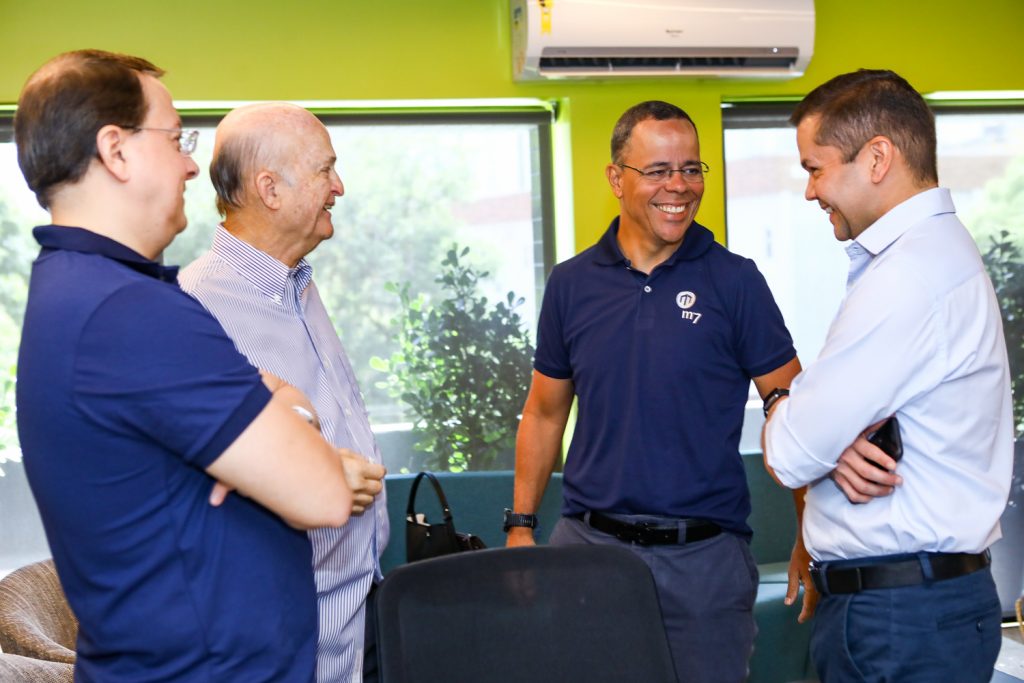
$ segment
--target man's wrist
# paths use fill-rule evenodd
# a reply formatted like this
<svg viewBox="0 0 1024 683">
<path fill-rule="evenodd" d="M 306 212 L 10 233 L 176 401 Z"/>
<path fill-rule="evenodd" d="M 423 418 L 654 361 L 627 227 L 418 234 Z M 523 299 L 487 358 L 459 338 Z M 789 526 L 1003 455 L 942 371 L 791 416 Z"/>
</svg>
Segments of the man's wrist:
<svg viewBox="0 0 1024 683">
<path fill-rule="evenodd" d="M 514 512 L 507 508 L 504 510 L 503 523 L 503 531 L 507 533 L 516 528 L 526 528 L 532 530 L 538 527 L 538 520 L 536 514 L 528 513 Z"/>
<path fill-rule="evenodd" d="M 767 417 L 772 409 L 778 402 L 781 399 L 789 396 L 790 392 L 788 388 L 779 388 L 777 387 L 767 394 L 764 400 L 763 409 L 765 417 Z"/>
</svg>

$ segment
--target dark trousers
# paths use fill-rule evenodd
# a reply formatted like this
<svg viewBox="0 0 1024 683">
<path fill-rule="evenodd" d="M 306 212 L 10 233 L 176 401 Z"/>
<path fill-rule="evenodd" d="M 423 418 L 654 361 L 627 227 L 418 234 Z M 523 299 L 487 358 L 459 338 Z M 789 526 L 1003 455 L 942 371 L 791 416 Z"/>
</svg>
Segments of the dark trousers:
<svg viewBox="0 0 1024 683">
<path fill-rule="evenodd" d="M 948 580 L 901 588 L 867 590 L 857 593 L 822 596 L 816 610 L 811 645 L 811 654 L 822 683 L 877 683 L 895 681 L 901 683 L 987 683 L 991 680 L 1001 641 L 1001 609 L 990 569 L 986 568 L 967 575 Z"/>
<path fill-rule="evenodd" d="M 730 533 L 723 533 L 711 539 L 685 545 L 631 545 L 592 528 L 579 519 L 562 518 L 553 529 L 549 542 L 554 545 L 580 543 L 625 545 L 649 565 L 655 580 L 663 619 L 679 683 L 739 683 L 746 680 L 756 629 L 752 612 L 758 585 L 758 570 L 750 552 L 748 540 Z"/>
</svg>

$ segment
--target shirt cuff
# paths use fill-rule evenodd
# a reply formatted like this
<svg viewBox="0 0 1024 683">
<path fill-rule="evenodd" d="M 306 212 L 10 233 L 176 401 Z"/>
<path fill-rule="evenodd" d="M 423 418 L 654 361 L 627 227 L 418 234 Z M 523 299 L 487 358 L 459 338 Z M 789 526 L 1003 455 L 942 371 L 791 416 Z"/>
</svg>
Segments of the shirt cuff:
<svg viewBox="0 0 1024 683">
<path fill-rule="evenodd" d="M 779 481 L 788 488 L 796 489 L 811 483 L 829 474 L 835 467 L 835 462 L 824 462 L 818 459 L 803 446 L 798 437 L 793 431 L 789 415 L 792 400 L 784 400 L 774 409 L 771 419 L 766 423 L 765 436 L 766 463 L 771 467 Z"/>
</svg>

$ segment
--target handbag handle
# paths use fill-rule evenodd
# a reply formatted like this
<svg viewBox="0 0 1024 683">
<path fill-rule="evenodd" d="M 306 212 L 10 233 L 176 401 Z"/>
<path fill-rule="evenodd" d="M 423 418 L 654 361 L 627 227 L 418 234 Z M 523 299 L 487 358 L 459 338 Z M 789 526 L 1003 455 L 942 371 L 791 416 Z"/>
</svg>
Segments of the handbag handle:
<svg viewBox="0 0 1024 683">
<path fill-rule="evenodd" d="M 411 488 L 407 508 L 407 520 L 415 520 L 415 503 L 417 492 L 421 479 L 427 477 L 432 484 L 443 510 L 444 522 L 448 523 L 452 522 L 452 515 L 447 500 L 441 487 L 437 479 L 431 472 L 421 471 L 415 479 Z"/>
</svg>

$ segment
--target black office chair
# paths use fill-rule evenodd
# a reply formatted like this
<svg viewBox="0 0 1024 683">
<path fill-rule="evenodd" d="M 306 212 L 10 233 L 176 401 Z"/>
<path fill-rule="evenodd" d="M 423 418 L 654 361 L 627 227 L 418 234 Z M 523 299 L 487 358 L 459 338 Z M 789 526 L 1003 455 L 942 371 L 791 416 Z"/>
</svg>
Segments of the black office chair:
<svg viewBox="0 0 1024 683">
<path fill-rule="evenodd" d="M 641 681 L 647 683 L 672 682 L 676 679 L 652 576 L 645 563 L 625 548 L 597 545 L 574 545 L 482 550 L 438 557 L 398 567 L 387 575 L 376 594 L 377 633 L 382 683 L 477 683 L 587 683 Z"/>
</svg>

